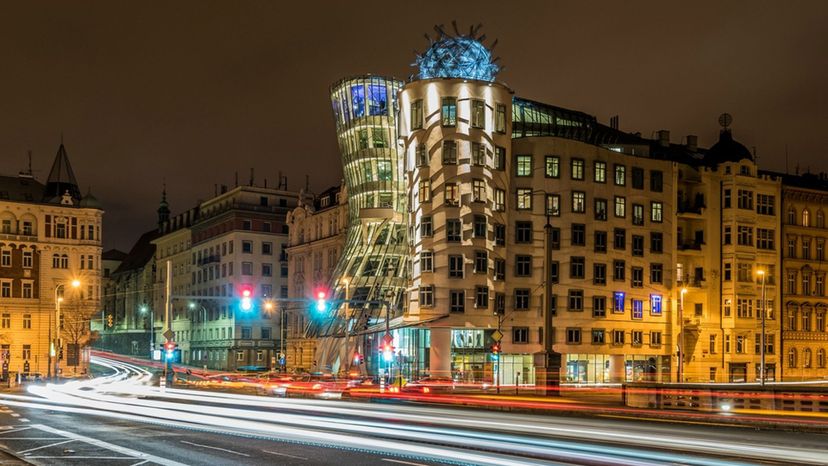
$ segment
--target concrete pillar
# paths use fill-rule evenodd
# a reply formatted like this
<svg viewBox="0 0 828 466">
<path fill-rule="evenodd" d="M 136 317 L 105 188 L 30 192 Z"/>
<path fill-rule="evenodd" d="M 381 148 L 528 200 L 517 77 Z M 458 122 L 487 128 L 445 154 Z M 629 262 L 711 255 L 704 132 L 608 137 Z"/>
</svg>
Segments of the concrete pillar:
<svg viewBox="0 0 828 466">
<path fill-rule="evenodd" d="M 429 368 L 429 374 L 432 376 L 451 377 L 451 328 L 432 328 L 430 331 L 430 345 Z"/>
<path fill-rule="evenodd" d="M 609 383 L 619 383 L 624 382 L 625 378 L 625 359 L 624 355 L 609 355 Z"/>
</svg>

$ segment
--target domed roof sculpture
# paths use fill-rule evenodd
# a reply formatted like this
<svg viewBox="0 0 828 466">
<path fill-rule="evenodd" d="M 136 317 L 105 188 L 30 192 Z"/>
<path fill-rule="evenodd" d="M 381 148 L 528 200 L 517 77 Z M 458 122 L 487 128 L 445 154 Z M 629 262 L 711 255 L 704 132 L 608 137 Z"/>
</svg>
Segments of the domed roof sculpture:
<svg viewBox="0 0 828 466">
<path fill-rule="evenodd" d="M 446 78 L 457 78 L 478 80 L 492 82 L 501 68 L 496 62 L 498 58 L 492 59 L 491 51 L 496 46 L 497 40 L 493 43 L 490 50 L 483 43 L 486 38 L 485 34 L 478 36 L 481 25 L 471 27 L 468 35 L 460 34 L 455 21 L 451 21 L 455 31 L 455 36 L 448 35 L 444 30 L 442 25 L 434 27 L 437 34 L 436 41 L 426 35 L 431 44 L 427 50 L 421 54 L 417 54 L 415 65 L 419 67 L 417 79 Z"/>
<path fill-rule="evenodd" d="M 730 114 L 724 113 L 719 118 L 719 124 L 723 127 L 720 132 L 719 141 L 710 148 L 705 156 L 712 162 L 717 164 L 724 162 L 737 162 L 744 159 L 754 160 L 753 154 L 742 144 L 734 140 L 729 126 L 732 122 L 732 118 Z"/>
</svg>

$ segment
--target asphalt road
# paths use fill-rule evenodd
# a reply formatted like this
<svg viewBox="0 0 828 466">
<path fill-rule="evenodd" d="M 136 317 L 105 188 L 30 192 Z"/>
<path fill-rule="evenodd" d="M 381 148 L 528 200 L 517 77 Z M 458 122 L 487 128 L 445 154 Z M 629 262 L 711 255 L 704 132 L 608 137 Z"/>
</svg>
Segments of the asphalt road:
<svg viewBox="0 0 828 466">
<path fill-rule="evenodd" d="M 190 464 L 194 465 L 269 464 L 417 465 L 432 464 L 612 464 L 654 465 L 659 464 L 732 465 L 755 464 L 828 464 L 828 435 L 815 433 L 764 431 L 709 422 L 619 419 L 613 416 L 576 417 L 554 414 L 536 415 L 401 403 L 380 403 L 287 399 L 170 389 L 163 393 L 147 385 L 141 369 L 113 363 L 115 376 L 56 387 L 41 387 L 24 396 L 0 395 L 0 442 L 0 446 L 36 464 Z"/>
</svg>

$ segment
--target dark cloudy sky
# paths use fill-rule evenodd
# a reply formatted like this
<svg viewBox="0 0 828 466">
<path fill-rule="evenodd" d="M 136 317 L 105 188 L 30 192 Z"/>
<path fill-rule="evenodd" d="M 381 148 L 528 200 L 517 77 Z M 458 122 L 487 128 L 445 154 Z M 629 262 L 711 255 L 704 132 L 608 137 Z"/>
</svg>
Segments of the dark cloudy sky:
<svg viewBox="0 0 828 466">
<path fill-rule="evenodd" d="M 301 188 L 308 173 L 312 188 L 321 190 L 341 179 L 327 89 L 339 77 L 370 72 L 404 78 L 412 74 L 413 50 L 422 50 L 433 25 L 457 19 L 464 28 L 481 21 L 489 38 L 500 38 L 496 51 L 506 68 L 499 76 L 517 95 L 591 113 L 603 121 L 619 113 L 622 129 L 650 135 L 660 129 L 671 129 L 674 143 L 687 134 L 698 134 L 702 146 L 710 146 L 718 135 L 717 116 L 726 110 L 734 116 L 734 136 L 749 148 L 755 146 L 763 168 L 784 170 L 787 145 L 791 172 L 795 165 L 828 171 L 828 1 L 813 1 L 607 2 L 438 1 L 379 2 L 245 1 L 114 2 L 110 1 L 7 2 L 0 11 L 0 172 L 10 175 L 25 167 L 27 150 L 33 150 L 36 175 L 44 180 L 63 131 L 69 156 L 84 192 L 89 185 L 106 206 L 105 246 L 128 249 L 139 233 L 153 227 L 163 178 L 175 213 L 211 196 L 216 183 L 232 184 L 235 170 L 244 180 L 252 167 L 272 184 L 280 169 L 289 176 L 289 188 Z"/>
</svg>

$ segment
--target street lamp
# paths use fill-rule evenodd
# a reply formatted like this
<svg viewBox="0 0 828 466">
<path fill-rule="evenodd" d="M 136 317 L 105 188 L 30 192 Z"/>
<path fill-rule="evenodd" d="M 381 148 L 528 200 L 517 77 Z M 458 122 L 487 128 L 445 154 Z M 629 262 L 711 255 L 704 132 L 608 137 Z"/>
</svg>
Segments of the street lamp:
<svg viewBox="0 0 828 466">
<path fill-rule="evenodd" d="M 764 386 L 766 375 L 766 323 L 767 305 L 765 292 L 766 278 L 766 274 L 765 270 L 760 269 L 756 272 L 761 278 L 762 285 L 761 292 L 762 309 L 761 324 L 762 324 L 761 339 L 760 380 L 760 385 Z"/>
<path fill-rule="evenodd" d="M 688 291 L 686 287 L 683 287 L 680 292 L 680 296 L 679 319 L 680 328 L 678 346 L 679 357 L 678 360 L 678 383 L 684 383 L 683 363 L 684 353 L 683 330 L 684 324 L 683 315 L 684 301 L 684 297 L 687 292 Z"/>
<path fill-rule="evenodd" d="M 50 359 L 54 357 L 54 373 L 53 371 L 54 382 L 58 382 L 59 366 L 59 357 L 58 350 L 60 342 L 60 319 L 61 313 L 60 306 L 63 300 L 62 293 L 65 283 L 58 283 L 55 288 L 55 311 L 54 340 L 52 340 L 52 326 L 50 326 L 49 338 L 53 347 L 50 348 Z M 80 287 L 81 283 L 78 279 L 73 279 L 70 283 L 71 287 L 76 289 Z M 50 365 L 49 369 L 51 369 L 51 360 Z"/>
</svg>

